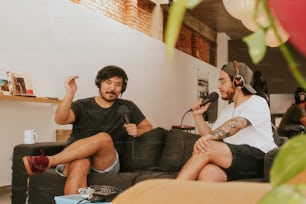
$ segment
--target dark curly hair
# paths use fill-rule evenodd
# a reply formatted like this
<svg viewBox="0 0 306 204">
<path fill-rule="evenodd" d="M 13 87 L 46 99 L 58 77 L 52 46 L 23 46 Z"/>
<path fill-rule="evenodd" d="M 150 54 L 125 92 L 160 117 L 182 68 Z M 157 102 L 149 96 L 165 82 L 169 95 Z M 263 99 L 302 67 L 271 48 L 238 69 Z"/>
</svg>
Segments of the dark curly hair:
<svg viewBox="0 0 306 204">
<path fill-rule="evenodd" d="M 122 78 L 123 82 L 122 87 L 121 94 L 126 90 L 128 79 L 126 72 L 121 68 L 117 66 L 111 65 L 103 67 L 101 70 L 98 71 L 95 81 L 96 86 L 99 88 L 100 88 L 101 84 L 101 82 L 107 79 L 114 77 L 118 77 Z"/>
</svg>

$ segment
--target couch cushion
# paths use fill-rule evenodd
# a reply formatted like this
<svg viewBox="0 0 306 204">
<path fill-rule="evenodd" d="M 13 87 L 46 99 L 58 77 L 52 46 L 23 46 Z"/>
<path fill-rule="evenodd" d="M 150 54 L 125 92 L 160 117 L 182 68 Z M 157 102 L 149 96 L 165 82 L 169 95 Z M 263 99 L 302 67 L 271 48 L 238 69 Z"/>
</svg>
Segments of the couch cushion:
<svg viewBox="0 0 306 204">
<path fill-rule="evenodd" d="M 165 171 L 179 171 L 181 168 L 190 157 L 192 153 L 193 149 L 193 146 L 195 142 L 199 137 L 199 135 L 191 133 L 185 132 L 181 130 L 171 129 L 167 135 L 161 156 L 159 163 L 159 167 Z"/>
<path fill-rule="evenodd" d="M 146 180 L 153 179 L 172 179 L 176 178 L 177 174 L 177 172 L 158 172 L 146 171 L 142 171 L 144 172 L 139 172 L 139 175 L 135 178 L 134 183 L 135 184 Z"/>
<path fill-rule="evenodd" d="M 66 179 L 66 178 L 59 176 L 54 170 L 54 168 L 49 168 L 51 169 L 47 169 L 44 173 L 34 176 L 29 177 L 29 194 L 28 203 L 31 204 L 41 203 L 48 204 L 54 203 L 54 196 L 64 195 L 64 186 Z"/>
<path fill-rule="evenodd" d="M 31 176 L 29 182 L 29 203 L 34 204 L 54 204 L 54 196 L 59 196 L 64 194 L 64 186 L 66 178 L 60 176 L 55 172 L 54 168 L 50 168 L 43 173 L 35 176 Z M 118 188 L 124 190 L 133 185 L 138 176 L 143 174 L 136 172 L 120 172 L 118 173 L 107 173 L 103 174 L 99 173 L 90 173 L 87 178 L 88 182 L 88 186 L 93 185 L 110 185 Z"/>
<path fill-rule="evenodd" d="M 162 128 L 158 127 L 146 133 L 139 137 L 135 138 L 130 137 L 125 143 L 125 149 L 124 153 L 120 159 L 121 171 L 149 170 L 154 169 L 157 167 L 164 141 L 168 131 Z"/>
<path fill-rule="evenodd" d="M 118 173 L 103 173 L 105 174 L 97 173 L 90 173 L 87 179 L 88 183 L 88 186 L 93 185 L 108 185 L 113 186 L 121 190 L 124 190 L 128 188 L 133 185 L 138 176 L 142 174 L 139 172 L 120 172 Z"/>
</svg>

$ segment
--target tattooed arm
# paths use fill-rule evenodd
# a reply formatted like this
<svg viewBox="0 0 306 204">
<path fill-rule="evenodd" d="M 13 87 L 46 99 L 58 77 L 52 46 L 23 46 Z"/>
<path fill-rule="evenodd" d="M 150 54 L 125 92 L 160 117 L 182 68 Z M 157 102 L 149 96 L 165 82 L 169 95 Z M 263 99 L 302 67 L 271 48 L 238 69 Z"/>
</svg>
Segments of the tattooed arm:
<svg viewBox="0 0 306 204">
<path fill-rule="evenodd" d="M 251 125 L 250 121 L 242 117 L 236 117 L 227 121 L 221 125 L 221 126 L 207 134 L 199 138 L 195 143 L 193 149 L 193 154 L 197 154 L 201 152 L 206 152 L 209 147 L 208 139 L 209 140 L 220 140 L 224 138 L 229 137 L 233 135 L 238 132 L 238 131 Z"/>
<path fill-rule="evenodd" d="M 219 127 L 208 134 L 199 138 L 194 145 L 194 149 L 193 153 L 197 154 L 201 152 L 206 152 L 209 147 L 208 139 L 209 140 L 220 140 L 224 138 L 229 137 L 233 135 L 242 129 L 247 127 L 251 125 L 251 123 L 246 119 L 242 117 L 236 117 L 227 121 Z"/>
<path fill-rule="evenodd" d="M 245 128 L 251 125 L 251 124 L 246 118 L 240 117 L 236 117 L 227 121 L 219 127 L 209 133 L 211 139 L 216 140 L 220 140 L 224 138 L 232 136 L 240 130 Z"/>
</svg>

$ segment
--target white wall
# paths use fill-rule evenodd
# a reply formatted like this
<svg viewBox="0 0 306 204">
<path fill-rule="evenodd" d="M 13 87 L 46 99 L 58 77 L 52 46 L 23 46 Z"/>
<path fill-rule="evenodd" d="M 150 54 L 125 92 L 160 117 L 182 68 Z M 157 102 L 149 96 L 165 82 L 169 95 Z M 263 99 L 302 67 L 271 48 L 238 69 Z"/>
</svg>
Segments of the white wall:
<svg viewBox="0 0 306 204">
<path fill-rule="evenodd" d="M 220 68 L 225 64 L 228 62 L 228 42 L 230 39 L 230 37 L 225 33 L 218 33 L 217 38 L 218 49 L 217 50 L 217 67 Z M 228 101 L 224 100 L 219 100 L 218 107 L 218 113 L 220 113 L 222 109 L 224 109 L 228 103 Z"/>
<path fill-rule="evenodd" d="M 133 100 L 141 109 L 155 127 L 159 126 L 168 129 L 174 124 L 179 124 L 182 115 L 196 99 L 197 93 L 197 70 L 209 71 L 210 82 L 209 86 L 210 92 L 216 90 L 217 69 L 210 65 L 179 51 L 175 51 L 173 60 L 169 60 L 165 53 L 165 48 L 163 43 L 108 18 L 100 14 L 72 3 L 68 0 L 57 1 L 51 0 L 0 0 L 0 64 L 6 64 L 10 66 L 12 71 L 21 73 L 30 78 L 36 95 L 62 98 L 64 94 L 64 81 L 70 74 L 79 74 L 77 98 L 86 97 L 96 95 L 98 91 L 94 84 L 94 79 L 97 71 L 102 67 L 109 64 L 118 65 L 125 69 L 129 77 L 127 92 L 122 97 Z M 56 106 L 48 104 L 42 104 L 8 101 L 0 101 L 0 111 L 1 115 L 0 122 L 1 151 L 0 162 L 0 186 L 11 184 L 11 157 L 14 146 L 23 142 L 23 129 L 34 129 L 38 131 L 39 142 L 55 140 L 55 129 L 59 127 L 53 122 L 54 112 Z M 187 115 L 184 123 L 194 125 L 191 115 Z"/>
</svg>

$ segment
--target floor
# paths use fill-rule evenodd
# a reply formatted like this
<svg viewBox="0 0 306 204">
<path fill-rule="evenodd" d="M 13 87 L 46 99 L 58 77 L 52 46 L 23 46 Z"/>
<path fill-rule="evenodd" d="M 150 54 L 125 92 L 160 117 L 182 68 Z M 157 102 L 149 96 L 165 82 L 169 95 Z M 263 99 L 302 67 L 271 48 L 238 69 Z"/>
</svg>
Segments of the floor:
<svg viewBox="0 0 306 204">
<path fill-rule="evenodd" d="M 0 198 L 1 204 L 10 204 L 11 202 L 10 193 L 11 191 L 10 186 L 1 186 L 0 189 Z"/>
</svg>

